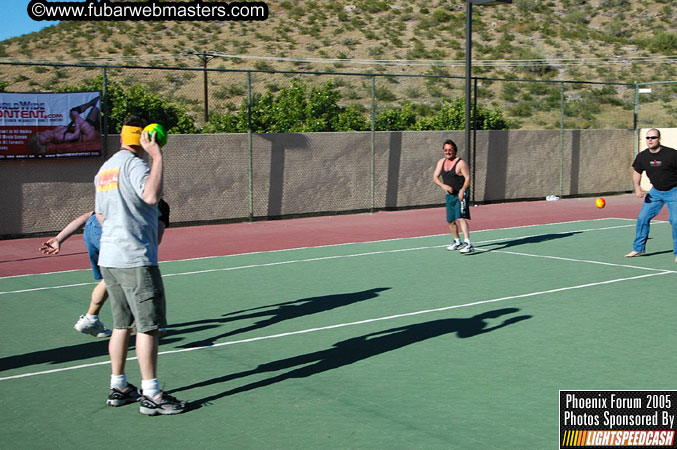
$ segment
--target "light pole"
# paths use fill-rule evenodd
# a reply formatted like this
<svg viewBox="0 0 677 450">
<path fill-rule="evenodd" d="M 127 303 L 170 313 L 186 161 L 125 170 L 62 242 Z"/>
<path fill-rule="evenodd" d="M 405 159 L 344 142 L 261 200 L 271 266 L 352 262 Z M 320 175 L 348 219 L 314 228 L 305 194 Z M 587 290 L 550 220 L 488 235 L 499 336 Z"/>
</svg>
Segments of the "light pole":
<svg viewBox="0 0 677 450">
<path fill-rule="evenodd" d="M 465 81 L 465 142 L 468 159 L 470 159 L 471 145 L 471 90 L 472 68 L 472 5 L 479 5 L 511 4 L 512 0 L 466 0 L 466 40 Z M 470 194 L 474 202 L 475 194 L 474 189 Z M 472 170 L 474 175 L 474 164 Z"/>
</svg>

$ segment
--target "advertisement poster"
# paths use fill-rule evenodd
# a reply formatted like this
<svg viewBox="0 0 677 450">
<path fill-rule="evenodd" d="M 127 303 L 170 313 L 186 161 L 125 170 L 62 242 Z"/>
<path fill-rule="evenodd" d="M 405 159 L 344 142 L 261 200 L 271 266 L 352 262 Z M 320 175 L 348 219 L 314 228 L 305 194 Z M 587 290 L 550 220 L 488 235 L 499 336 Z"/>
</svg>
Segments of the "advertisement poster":
<svg viewBox="0 0 677 450">
<path fill-rule="evenodd" d="M 617 449 L 640 448 L 645 449 L 652 448 L 677 449 L 675 438 L 677 409 L 677 391 L 637 391 L 560 391 L 560 449 L 591 448 Z"/>
<path fill-rule="evenodd" d="M 0 92 L 0 160 L 35 159 L 71 157 L 102 156 L 100 96 L 99 92 L 54 93 L 8 93 Z"/>
</svg>

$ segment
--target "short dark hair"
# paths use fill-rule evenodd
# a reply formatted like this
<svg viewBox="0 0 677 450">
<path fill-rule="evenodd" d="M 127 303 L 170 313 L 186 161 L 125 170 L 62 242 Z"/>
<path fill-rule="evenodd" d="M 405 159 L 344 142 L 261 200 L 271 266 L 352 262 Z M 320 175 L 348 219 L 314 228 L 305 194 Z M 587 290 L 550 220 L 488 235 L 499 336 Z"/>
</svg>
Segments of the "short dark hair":
<svg viewBox="0 0 677 450">
<path fill-rule="evenodd" d="M 132 126 L 141 128 L 145 128 L 148 124 L 148 122 L 145 118 L 135 114 L 131 114 L 123 121 L 123 126 Z"/>
<path fill-rule="evenodd" d="M 457 146 L 453 140 L 449 139 L 446 139 L 443 144 L 443 148 L 447 145 L 451 145 L 455 153 L 456 152 L 458 151 Z"/>
</svg>

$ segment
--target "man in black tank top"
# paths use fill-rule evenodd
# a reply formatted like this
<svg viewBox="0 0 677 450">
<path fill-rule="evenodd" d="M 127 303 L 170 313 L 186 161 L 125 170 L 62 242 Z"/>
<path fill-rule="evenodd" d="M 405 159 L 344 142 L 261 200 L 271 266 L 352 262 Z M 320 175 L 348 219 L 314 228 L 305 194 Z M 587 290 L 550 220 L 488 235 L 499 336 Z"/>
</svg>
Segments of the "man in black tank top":
<svg viewBox="0 0 677 450">
<path fill-rule="evenodd" d="M 463 254 L 468 254 L 474 251 L 469 235 L 469 228 L 467 220 L 471 218 L 468 206 L 468 188 L 470 181 L 468 166 L 465 161 L 457 157 L 457 145 L 450 139 L 445 141 L 443 147 L 444 157 L 438 161 L 433 178 L 434 183 L 441 187 L 446 192 L 446 203 L 447 221 L 455 241 L 446 250 L 458 250 Z M 460 239 L 459 228 L 464 237 L 464 243 Z"/>
</svg>

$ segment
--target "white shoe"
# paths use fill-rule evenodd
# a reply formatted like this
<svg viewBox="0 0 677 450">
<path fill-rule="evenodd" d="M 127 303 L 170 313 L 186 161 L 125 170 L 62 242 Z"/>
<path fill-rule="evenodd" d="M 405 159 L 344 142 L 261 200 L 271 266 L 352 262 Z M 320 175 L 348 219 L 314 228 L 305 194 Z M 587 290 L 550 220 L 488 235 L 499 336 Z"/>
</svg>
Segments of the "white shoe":
<svg viewBox="0 0 677 450">
<path fill-rule="evenodd" d="M 469 254 L 474 252 L 474 247 L 471 245 L 473 244 L 465 243 L 464 242 L 463 248 L 462 248 L 458 251 L 462 254 Z"/>
<path fill-rule="evenodd" d="M 455 242 L 450 245 L 446 247 L 447 250 L 452 251 L 458 250 L 464 246 L 464 243 L 460 242 Z"/>
<path fill-rule="evenodd" d="M 89 320 L 85 315 L 81 315 L 79 319 L 74 326 L 74 329 L 82 333 L 86 334 L 90 334 L 95 337 L 102 338 L 106 338 L 111 336 L 112 331 L 106 328 L 100 320 L 93 321 Z"/>
</svg>

